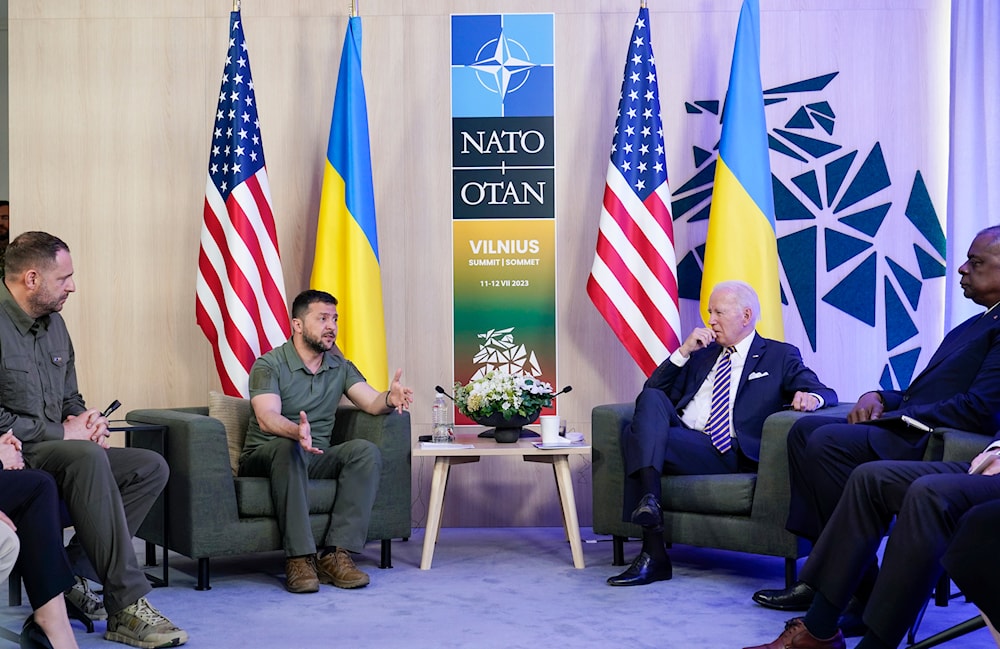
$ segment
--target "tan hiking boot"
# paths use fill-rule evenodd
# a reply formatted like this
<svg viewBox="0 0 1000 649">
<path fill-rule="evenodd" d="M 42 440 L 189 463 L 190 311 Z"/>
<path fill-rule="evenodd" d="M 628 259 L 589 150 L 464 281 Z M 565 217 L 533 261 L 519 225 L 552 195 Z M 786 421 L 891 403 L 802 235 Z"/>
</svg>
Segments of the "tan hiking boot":
<svg viewBox="0 0 1000 649">
<path fill-rule="evenodd" d="M 331 584 L 337 587 L 347 589 L 363 587 L 371 583 L 368 575 L 357 568 L 349 552 L 341 548 L 337 548 L 334 552 L 328 553 L 318 558 L 318 573 L 319 579 L 322 583 Z"/>
<path fill-rule="evenodd" d="M 92 620 L 105 620 L 108 616 L 105 607 L 101 598 L 96 594 L 91 589 L 87 580 L 79 576 L 75 576 L 76 582 L 64 593 L 67 600 L 74 605 L 88 617 Z"/>
<path fill-rule="evenodd" d="M 313 593 L 319 590 L 319 583 L 314 555 L 291 557 L 286 559 L 285 569 L 286 573 L 286 589 L 293 593 Z"/>
<path fill-rule="evenodd" d="M 105 639 L 144 649 L 153 649 L 183 645 L 188 641 L 188 634 L 174 625 L 143 597 L 133 604 L 120 611 L 109 615 Z"/>
</svg>

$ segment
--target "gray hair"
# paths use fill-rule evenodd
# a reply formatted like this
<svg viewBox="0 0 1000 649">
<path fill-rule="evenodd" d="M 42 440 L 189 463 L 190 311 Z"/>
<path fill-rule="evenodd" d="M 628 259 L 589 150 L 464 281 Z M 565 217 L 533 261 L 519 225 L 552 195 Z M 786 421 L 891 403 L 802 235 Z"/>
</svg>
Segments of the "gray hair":
<svg viewBox="0 0 1000 649">
<path fill-rule="evenodd" d="M 754 325 L 760 320 L 760 306 L 759 299 L 753 287 L 745 282 L 737 280 L 728 280 L 717 283 L 713 289 L 712 294 L 727 293 L 733 295 L 736 299 L 740 309 L 749 308 L 752 312 Z"/>
</svg>

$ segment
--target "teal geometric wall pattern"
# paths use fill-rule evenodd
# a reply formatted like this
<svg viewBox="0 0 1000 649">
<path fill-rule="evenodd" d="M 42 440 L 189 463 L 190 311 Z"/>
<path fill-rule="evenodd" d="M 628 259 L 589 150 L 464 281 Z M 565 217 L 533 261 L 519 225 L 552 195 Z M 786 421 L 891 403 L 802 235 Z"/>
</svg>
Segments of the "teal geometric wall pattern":
<svg viewBox="0 0 1000 649">
<path fill-rule="evenodd" d="M 880 140 L 861 143 L 838 140 L 838 115 L 828 87 L 839 77 L 837 71 L 763 91 L 773 169 L 795 168 L 787 178 L 772 174 L 776 220 L 780 223 L 778 241 L 782 295 L 789 296 L 814 353 L 817 348 L 818 308 L 821 303 L 873 329 L 884 343 L 887 361 L 882 368 L 880 385 L 885 388 L 909 386 L 920 353 L 918 307 L 925 282 L 945 275 L 946 240 L 935 208 L 919 169 L 911 178 L 894 177 L 888 163 Z M 718 142 L 696 142 L 690 151 L 696 168 L 673 192 L 673 215 L 676 223 L 689 224 L 706 220 L 709 213 Z M 704 256 L 703 239 L 686 252 L 679 250 L 678 281 L 681 299 L 698 300 Z M 722 100 L 711 98 L 685 101 L 686 119 L 710 119 L 721 124 Z M 913 244 L 889 255 L 878 248 L 880 239 L 907 236 Z M 821 293 L 817 274 L 833 272 L 840 278 Z M 895 222 L 895 232 L 885 228 L 888 215 L 902 213 Z M 775 165 L 781 156 L 799 164 Z M 907 223 L 908 232 L 899 232 L 899 223 Z M 904 208 L 902 194 L 908 192 Z M 900 200 L 895 207 L 891 195 Z"/>
</svg>

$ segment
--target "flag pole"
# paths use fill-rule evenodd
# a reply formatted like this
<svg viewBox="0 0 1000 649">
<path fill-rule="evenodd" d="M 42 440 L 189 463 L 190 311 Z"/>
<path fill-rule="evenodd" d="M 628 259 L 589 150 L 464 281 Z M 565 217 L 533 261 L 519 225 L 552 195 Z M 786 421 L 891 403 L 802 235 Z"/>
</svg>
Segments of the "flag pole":
<svg viewBox="0 0 1000 649">
<path fill-rule="evenodd" d="M 358 15 L 358 4 L 357 0 L 352 0 L 351 5 L 351 17 L 357 17 Z"/>
<path fill-rule="evenodd" d="M 240 8 L 241 0 L 233 0 L 233 11 L 235 12 L 240 11 Z"/>
</svg>

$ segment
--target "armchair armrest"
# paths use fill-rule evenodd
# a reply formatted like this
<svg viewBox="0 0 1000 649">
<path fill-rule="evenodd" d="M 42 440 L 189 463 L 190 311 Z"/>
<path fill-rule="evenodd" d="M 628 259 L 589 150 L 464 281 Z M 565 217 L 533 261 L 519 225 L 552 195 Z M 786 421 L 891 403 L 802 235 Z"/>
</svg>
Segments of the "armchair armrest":
<svg viewBox="0 0 1000 649">
<path fill-rule="evenodd" d="M 383 469 L 369 527 L 368 539 L 408 538 L 411 533 L 411 455 L 410 414 L 393 412 L 383 415 L 372 415 L 356 409 L 343 407 L 338 409 L 332 437 L 333 444 L 353 439 L 366 439 L 379 447 L 382 457 Z"/>
<path fill-rule="evenodd" d="M 143 409 L 130 411 L 125 418 L 131 423 L 162 425 L 168 428 L 164 441 L 165 454 L 169 463 L 171 474 L 166 490 L 169 501 L 169 539 L 164 540 L 160 516 L 148 516 L 138 533 L 140 537 L 192 557 L 208 556 L 226 544 L 226 536 L 239 521 L 235 490 L 229 460 L 225 431 L 220 421 L 207 416 L 207 406 L 175 409 Z"/>
</svg>

